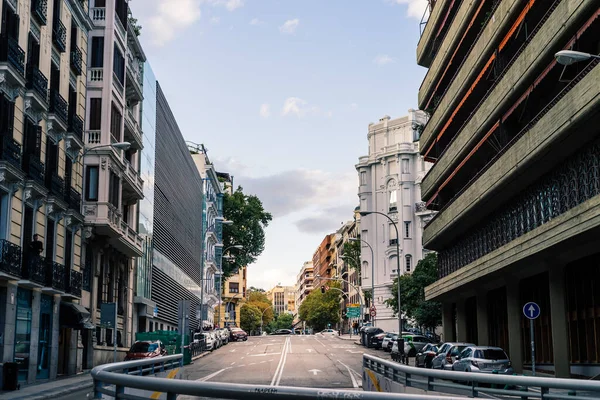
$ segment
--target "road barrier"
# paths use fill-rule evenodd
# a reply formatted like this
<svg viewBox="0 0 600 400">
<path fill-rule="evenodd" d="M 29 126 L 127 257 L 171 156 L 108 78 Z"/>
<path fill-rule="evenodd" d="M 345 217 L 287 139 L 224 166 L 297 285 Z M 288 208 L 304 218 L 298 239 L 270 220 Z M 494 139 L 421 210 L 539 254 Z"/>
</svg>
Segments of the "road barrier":
<svg viewBox="0 0 600 400">
<path fill-rule="evenodd" d="M 360 391 L 293 387 L 221 383 L 214 383 L 155 377 L 156 373 L 163 374 L 179 370 L 182 364 L 182 355 L 178 354 L 159 358 L 115 363 L 102 365 L 94 368 L 91 373 L 94 383 L 94 399 L 122 399 L 139 400 L 152 398 L 157 399 L 175 400 L 178 395 L 198 396 L 205 398 L 252 400 L 273 399 L 288 399 L 292 397 L 296 400 L 333 399 L 390 400 L 460 400 L 456 397 L 366 392 Z M 155 376 L 142 376 L 148 372 Z"/>
<path fill-rule="evenodd" d="M 408 391 L 424 393 L 435 391 L 462 396 L 475 397 L 512 396 L 522 399 L 556 399 L 571 400 L 575 397 L 582 400 L 598 400 L 600 396 L 600 382 L 587 380 L 504 375 L 439 370 L 411 367 L 366 354 L 363 354 L 363 390 L 370 391 L 400 393 Z"/>
</svg>

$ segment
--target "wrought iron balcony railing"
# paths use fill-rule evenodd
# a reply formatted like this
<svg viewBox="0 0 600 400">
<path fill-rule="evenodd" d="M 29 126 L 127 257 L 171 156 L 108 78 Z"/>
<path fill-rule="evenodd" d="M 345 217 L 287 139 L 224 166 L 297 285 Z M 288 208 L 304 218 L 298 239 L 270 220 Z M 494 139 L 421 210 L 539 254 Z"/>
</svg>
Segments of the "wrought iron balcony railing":
<svg viewBox="0 0 600 400">
<path fill-rule="evenodd" d="M 23 160 L 23 170 L 27 173 L 28 177 L 35 181 L 41 185 L 45 185 L 45 169 L 44 165 L 38 156 L 33 154 L 24 155 Z"/>
<path fill-rule="evenodd" d="M 1 238 L 0 243 L 0 271 L 17 277 L 21 277 L 21 247 Z"/>
<path fill-rule="evenodd" d="M 73 133 L 76 137 L 82 141 L 83 141 L 83 134 L 84 122 L 78 115 L 74 114 L 70 117 L 69 122 L 69 126 L 68 130 Z"/>
<path fill-rule="evenodd" d="M 82 273 L 71 269 L 66 275 L 66 292 L 78 297 L 81 297 L 82 287 Z"/>
<path fill-rule="evenodd" d="M 78 211 L 76 212 L 81 212 L 81 195 L 73 188 L 71 187 L 67 190 L 65 187 L 65 200 L 68 204 L 69 208 Z"/>
<path fill-rule="evenodd" d="M 65 183 L 64 179 L 59 176 L 56 172 L 51 172 L 46 175 L 46 186 L 49 190 L 51 194 L 60 198 L 64 198 L 65 188 Z"/>
<path fill-rule="evenodd" d="M 25 53 L 23 49 L 19 46 L 18 41 L 13 38 L 10 37 L 6 38 L 0 38 L 0 62 L 8 62 L 12 66 L 23 76 L 25 75 Z"/>
<path fill-rule="evenodd" d="M 34 91 L 41 96 L 44 101 L 47 101 L 48 91 L 48 80 L 45 75 L 41 72 L 37 66 L 33 65 L 28 65 L 27 72 L 27 80 L 26 87 Z"/>
<path fill-rule="evenodd" d="M 53 24 L 53 31 L 52 33 L 53 41 L 59 51 L 62 53 L 66 51 L 66 28 L 59 18 L 55 18 Z"/>
<path fill-rule="evenodd" d="M 61 291 L 65 291 L 65 266 L 56 262 L 47 259 L 45 267 L 45 283 L 46 287 L 51 287 L 54 289 Z"/>
<path fill-rule="evenodd" d="M 23 260 L 22 267 L 22 277 L 31 281 L 39 284 L 44 285 L 46 280 L 45 277 L 46 276 L 45 271 L 45 258 L 38 255 L 24 253 L 22 260 Z"/>
<path fill-rule="evenodd" d="M 17 142 L 10 136 L 0 136 L 0 159 L 8 162 L 18 168 L 22 167 L 21 166 L 21 145 Z"/>
<path fill-rule="evenodd" d="M 81 75 L 82 71 L 82 53 L 80 49 L 76 46 L 73 46 L 70 57 L 70 64 L 71 68 L 73 71 L 77 76 Z"/>
<path fill-rule="evenodd" d="M 68 107 L 68 103 L 60 94 L 57 89 L 50 89 L 50 113 L 54 113 L 56 115 L 61 119 L 62 119 L 65 124 L 67 123 Z"/>
<path fill-rule="evenodd" d="M 47 0 L 31 0 L 31 11 L 34 16 L 41 25 L 47 25 Z"/>
</svg>

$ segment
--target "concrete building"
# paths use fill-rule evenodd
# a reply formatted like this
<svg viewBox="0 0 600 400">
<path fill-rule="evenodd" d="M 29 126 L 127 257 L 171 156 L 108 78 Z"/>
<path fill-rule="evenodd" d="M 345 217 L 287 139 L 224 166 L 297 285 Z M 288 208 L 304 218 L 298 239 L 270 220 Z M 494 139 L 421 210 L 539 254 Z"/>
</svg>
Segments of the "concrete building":
<svg viewBox="0 0 600 400">
<path fill-rule="evenodd" d="M 203 260 L 203 278 L 204 282 L 202 299 L 203 303 L 203 326 L 207 327 L 215 325 L 215 309 L 219 306 L 220 296 L 220 278 L 222 273 L 221 258 L 223 250 L 222 229 L 223 207 L 223 185 L 218 179 L 216 171 L 207 154 L 207 149 L 202 145 L 187 143 L 195 164 L 203 181 L 205 195 L 202 208 L 204 245 Z"/>
<path fill-rule="evenodd" d="M 324 238 L 315 252 L 312 259 L 314 275 L 314 286 L 318 288 L 329 281 L 320 278 L 331 278 L 335 276 L 336 269 L 336 263 L 335 265 L 336 258 L 334 253 L 336 248 L 333 244 L 335 238 L 335 234 L 327 234 Z"/>
<path fill-rule="evenodd" d="M 296 310 L 299 310 L 300 306 L 308 294 L 313 290 L 314 270 L 313 265 L 311 261 L 306 261 L 303 265 L 300 272 L 297 276 L 297 281 L 295 287 L 295 304 Z"/>
<path fill-rule="evenodd" d="M 134 319 L 133 294 L 135 262 L 143 253 L 143 241 L 138 232 L 139 200 L 143 198 L 143 182 L 139 173 L 140 151 L 143 147 L 140 125 L 143 90 L 142 74 L 145 56 L 133 28 L 128 21 L 128 6 L 125 0 L 97 0 L 90 5 L 89 14 L 94 24 L 88 40 L 88 63 L 85 135 L 85 184 L 83 213 L 85 217 L 86 231 L 84 237 L 86 267 L 91 270 L 90 292 L 84 292 L 82 304 L 90 308 L 93 322 L 96 326 L 95 335 L 84 336 L 84 346 L 94 349 L 84 354 L 86 368 L 112 361 L 115 336 L 120 359 L 122 358 L 134 339 L 133 323 Z M 111 328 L 101 327 L 102 305 L 116 305 L 117 313 L 116 336 Z M 131 146 L 127 149 L 112 147 L 114 143 L 128 142 Z"/>
<path fill-rule="evenodd" d="M 19 381 L 30 383 L 40 379 L 54 379 L 59 375 L 72 375 L 82 370 L 82 333 L 88 333 L 92 325 L 82 321 L 91 314 L 81 304 L 86 295 L 82 293 L 83 274 L 81 194 L 83 185 L 81 158 L 86 102 L 87 46 L 88 34 L 92 26 L 86 5 L 78 1 L 25 1 L 1 1 L 0 4 L 0 174 L 0 361 L 19 363 Z"/>
<path fill-rule="evenodd" d="M 467 3 L 436 2 L 417 49 L 417 63 L 429 69 L 419 91 L 419 107 L 429 111 L 431 116 L 420 137 L 422 154 L 435 164 L 421 182 L 422 196 L 428 207 L 440 211 L 425 229 L 423 240 L 426 247 L 438 252 L 439 280 L 426 289 L 426 298 L 443 302 L 444 340 L 464 340 L 506 348 L 518 373 L 531 367 L 529 323 L 521 311 L 527 302 L 536 301 L 542 313 L 534 322 L 536 363 L 540 369 L 564 378 L 572 374 L 591 376 L 600 373 L 597 328 L 600 320 L 596 311 L 600 306 L 599 287 L 600 161 L 600 69 L 598 60 L 589 60 L 566 66 L 558 64 L 554 57 L 556 52 L 566 49 L 595 54 L 600 53 L 600 11 L 597 0 L 577 0 L 546 2 L 508 0 L 503 2 Z"/>
<path fill-rule="evenodd" d="M 432 164 L 425 162 L 419 153 L 418 126 L 426 122 L 426 114 L 420 111 L 409 110 L 409 115 L 392 120 L 387 116 L 380 119 L 378 123 L 369 125 L 368 134 L 369 154 L 360 158 L 356 167 L 359 177 L 359 187 L 360 211 L 377 211 L 388 215 L 394 221 L 393 225 L 385 216 L 374 214 L 361 217 L 361 238 L 371 245 L 374 251 L 375 277 L 371 275 L 371 250 L 363 243 L 361 250 L 361 266 L 362 290 L 370 292 L 374 280 L 375 291 L 373 304 L 377 309 L 376 326 L 386 330 L 398 331 L 398 320 L 383 302 L 392 296 L 391 292 L 393 281 L 399 274 L 410 273 L 423 256 L 422 239 L 423 227 L 431 217 L 432 212 L 425 209 L 421 202 L 421 181 Z M 400 271 L 397 271 L 397 257 L 400 257 Z M 398 243 L 400 254 L 396 254 Z M 400 237 L 396 236 L 396 226 Z"/>
<path fill-rule="evenodd" d="M 295 287 L 291 286 L 284 286 L 278 285 L 273 288 L 267 292 L 267 296 L 273 306 L 273 311 L 275 315 L 284 313 L 288 312 L 294 314 L 296 313 L 296 294 Z"/>
</svg>

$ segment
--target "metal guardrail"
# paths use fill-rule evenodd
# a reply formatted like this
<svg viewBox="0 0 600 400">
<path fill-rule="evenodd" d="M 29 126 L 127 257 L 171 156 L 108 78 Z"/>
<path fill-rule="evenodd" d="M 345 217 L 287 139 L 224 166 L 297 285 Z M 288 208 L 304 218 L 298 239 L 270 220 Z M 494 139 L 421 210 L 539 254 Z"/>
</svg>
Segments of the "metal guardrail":
<svg viewBox="0 0 600 400">
<path fill-rule="evenodd" d="M 182 354 L 158 358 L 101 365 L 94 368 L 91 373 L 94 383 L 94 399 L 101 399 L 103 394 L 118 399 L 142 400 L 147 398 L 125 392 L 125 388 L 129 388 L 166 393 L 167 400 L 175 400 L 180 395 L 199 396 L 203 398 L 234 399 L 288 399 L 292 397 L 296 400 L 335 399 L 392 400 L 459 400 L 458 397 L 366 392 L 346 390 L 291 387 L 224 383 L 215 383 L 139 376 L 145 373 L 161 372 L 181 366 Z M 114 385 L 114 389 L 106 388 L 110 385 Z"/>
<path fill-rule="evenodd" d="M 600 382 L 585 380 L 507 375 L 437 370 L 412 367 L 364 354 L 363 359 L 363 369 L 371 371 L 401 385 L 429 391 L 443 392 L 462 396 L 490 398 L 491 395 L 511 396 L 522 399 L 534 398 L 543 399 L 571 399 L 598 400 L 600 396 Z M 363 388 L 365 383 L 363 378 Z"/>
</svg>

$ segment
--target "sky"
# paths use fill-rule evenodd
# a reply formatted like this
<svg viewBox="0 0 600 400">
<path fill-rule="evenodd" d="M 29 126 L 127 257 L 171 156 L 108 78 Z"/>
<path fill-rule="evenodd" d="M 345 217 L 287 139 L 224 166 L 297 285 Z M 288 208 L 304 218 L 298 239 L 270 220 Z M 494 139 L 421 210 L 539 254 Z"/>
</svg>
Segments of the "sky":
<svg viewBox="0 0 600 400">
<path fill-rule="evenodd" d="M 278 284 L 293 285 L 304 261 L 310 260 L 325 235 L 334 232 L 353 217 L 353 210 L 358 204 L 358 177 L 355 168 L 358 158 L 368 153 L 367 126 L 384 116 L 399 117 L 407 114 L 408 109 L 417 107 L 417 92 L 426 70 L 416 64 L 416 48 L 419 37 L 419 25 L 427 0 L 131 0 L 129 5 L 142 28 L 140 41 L 186 140 L 204 144 L 216 169 L 234 175 L 234 186 L 242 186 L 245 193 L 257 195 L 274 218 L 267 228 L 264 253 L 248 269 L 248 285 L 267 290 Z"/>
</svg>

